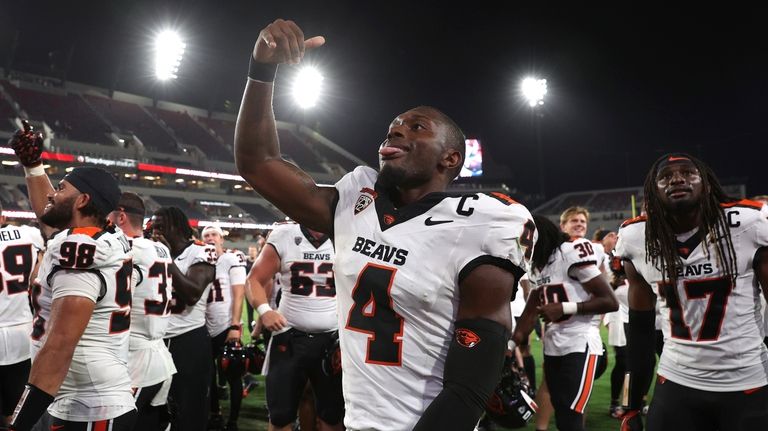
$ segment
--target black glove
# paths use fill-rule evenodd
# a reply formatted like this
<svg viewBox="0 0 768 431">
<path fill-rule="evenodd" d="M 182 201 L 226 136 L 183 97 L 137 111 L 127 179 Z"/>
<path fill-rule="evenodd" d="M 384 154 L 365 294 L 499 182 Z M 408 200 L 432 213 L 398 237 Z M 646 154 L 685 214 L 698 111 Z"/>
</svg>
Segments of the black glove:
<svg viewBox="0 0 768 431">
<path fill-rule="evenodd" d="M 28 168 L 38 166 L 42 164 L 42 154 L 44 146 L 42 133 L 38 132 L 34 132 L 32 127 L 27 120 L 22 120 L 23 130 L 18 130 L 9 141 L 9 146 L 13 149 L 22 165 Z"/>
<path fill-rule="evenodd" d="M 628 410 L 622 417 L 622 421 L 620 431 L 643 431 L 643 425 L 640 410 Z"/>
</svg>

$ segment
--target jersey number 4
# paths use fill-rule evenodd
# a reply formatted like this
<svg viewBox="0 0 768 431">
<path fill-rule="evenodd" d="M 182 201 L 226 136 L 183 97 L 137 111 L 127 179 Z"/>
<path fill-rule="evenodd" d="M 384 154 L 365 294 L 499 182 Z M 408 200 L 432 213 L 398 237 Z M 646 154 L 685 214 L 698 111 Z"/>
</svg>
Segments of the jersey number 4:
<svg viewBox="0 0 768 431">
<path fill-rule="evenodd" d="M 402 362 L 402 340 L 404 324 L 404 319 L 394 311 L 391 289 L 397 269 L 369 263 L 360 273 L 352 293 L 353 305 L 349 312 L 346 329 L 368 334 L 366 362 L 374 364 L 394 366 L 400 366 Z"/>
<path fill-rule="evenodd" d="M 725 315 L 729 297 L 732 291 L 733 285 L 728 278 L 713 278 L 700 280 L 687 280 L 683 282 L 683 287 L 687 300 L 703 299 L 709 296 L 707 306 L 701 324 L 701 328 L 695 341 L 714 341 L 718 339 Z M 675 338 L 689 340 L 693 340 L 690 328 L 686 323 L 683 308 L 677 290 L 673 284 L 659 282 L 659 288 L 663 293 L 669 310 L 671 326 L 671 335 Z"/>
</svg>

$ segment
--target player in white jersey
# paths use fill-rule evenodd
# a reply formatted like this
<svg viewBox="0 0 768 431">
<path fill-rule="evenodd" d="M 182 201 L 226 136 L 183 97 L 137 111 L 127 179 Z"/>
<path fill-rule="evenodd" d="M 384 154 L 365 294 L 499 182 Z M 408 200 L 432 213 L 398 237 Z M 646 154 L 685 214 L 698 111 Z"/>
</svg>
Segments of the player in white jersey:
<svg viewBox="0 0 768 431">
<path fill-rule="evenodd" d="M 129 239 L 134 268 L 137 272 L 138 282 L 133 293 L 129 354 L 128 362 L 138 414 L 134 430 L 155 430 L 159 428 L 159 409 L 154 406 L 165 406 L 167 390 L 161 393 L 161 389 L 170 385 L 170 379 L 176 370 L 170 353 L 163 342 L 170 311 L 169 302 L 171 295 L 171 282 L 170 268 L 172 261 L 169 249 L 161 243 L 143 237 L 143 227 L 145 208 L 142 198 L 131 192 L 124 192 L 121 196 L 116 210 L 110 213 L 109 220 L 123 231 Z"/>
<path fill-rule="evenodd" d="M 525 254 L 532 250 L 536 232 L 527 209 L 503 196 L 486 195 L 448 196 L 444 192 L 462 167 L 466 143 L 460 128 L 446 115 L 434 107 L 420 106 L 397 116 L 389 126 L 384 142 L 379 146 L 380 172 L 360 166 L 332 187 L 320 187 L 305 173 L 281 158 L 271 101 L 277 63 L 299 63 L 306 49 L 319 47 L 326 41 L 320 36 L 305 40 L 301 29 L 291 21 L 277 20 L 262 30 L 253 52 L 250 71 L 237 124 L 235 160 L 240 174 L 262 195 L 303 226 L 333 235 L 336 252 L 335 268 L 345 403 L 345 426 L 349 429 L 473 430 L 500 378 L 511 323 L 510 302 L 518 278 L 528 266 Z"/>
<path fill-rule="evenodd" d="M 657 371 L 658 377 L 648 415 L 648 430 L 745 430 L 768 429 L 768 351 L 763 343 L 764 332 L 760 306 L 760 295 L 768 293 L 768 209 L 760 203 L 729 198 L 723 191 L 714 173 L 702 162 L 686 154 L 671 154 L 656 160 L 646 178 L 644 191 L 647 216 L 625 222 L 619 232 L 618 252 L 624 260 L 629 286 L 628 368 L 631 374 L 628 412 L 625 416 L 622 430 L 638 430 L 643 428 L 638 411 L 653 372 L 654 308 L 658 300 L 665 342 Z"/>
<path fill-rule="evenodd" d="M 327 375 L 322 368 L 322 362 L 325 352 L 332 347 L 337 337 L 338 324 L 336 296 L 333 267 L 335 254 L 333 244 L 328 236 L 294 223 L 277 224 L 268 237 L 266 245 L 252 267 L 249 287 L 263 327 L 272 332 L 267 361 L 265 365 L 267 405 L 269 413 L 270 429 L 289 430 L 294 422 L 302 395 L 308 380 L 314 392 L 317 416 L 324 429 L 343 429 L 342 423 L 344 408 L 340 375 Z M 272 310 L 263 286 L 277 274 L 284 281 L 278 310 Z"/>
<path fill-rule="evenodd" d="M 618 302 L 597 264 L 597 255 L 591 242 L 583 238 L 571 238 L 545 217 L 534 216 L 539 236 L 533 256 L 532 269 L 529 273 L 530 280 L 537 288 L 530 295 L 513 337 L 516 342 L 524 340 L 532 331 L 537 315 L 541 315 L 548 324 L 543 339 L 545 380 L 549 389 L 558 429 L 565 431 L 584 429 L 583 414 L 590 397 L 598 367 L 598 358 L 603 352 L 599 328 L 601 314 L 617 310 Z"/>
<path fill-rule="evenodd" d="M 584 238 L 588 231 L 588 225 L 590 217 L 589 211 L 585 207 L 577 206 L 572 206 L 565 209 L 560 215 L 560 230 L 565 233 L 572 239 Z M 536 401 L 538 408 L 535 420 L 536 429 L 548 429 L 551 417 L 554 412 L 553 406 L 550 400 L 548 384 L 545 377 L 536 393 Z M 601 269 L 605 258 L 605 254 L 602 245 L 593 245 L 594 254 L 598 264 Z M 608 359 L 602 355 L 597 358 L 599 362 L 598 369 L 604 370 Z M 542 333 L 546 333 L 546 325 L 542 325 L 541 328 Z M 546 338 L 545 334 L 542 334 L 542 340 Z"/>
<path fill-rule="evenodd" d="M 131 430 L 136 415 L 127 364 L 129 339 L 131 299 L 134 283 L 129 244 L 121 230 L 108 224 L 107 216 L 117 205 L 120 193 L 116 179 L 108 172 L 93 167 L 78 167 L 66 175 L 55 190 L 41 165 L 42 137 L 25 122 L 25 130 L 16 133 L 11 143 L 25 170 L 30 199 L 43 231 L 49 239 L 38 276 L 42 289 L 51 292 L 50 320 L 46 325 L 43 343 L 33 362 L 28 383 L 15 411 L 10 426 L 11 430 L 29 430 L 45 412 L 52 417 L 50 428 L 60 430 L 79 430 L 98 426 L 118 430 Z"/>
<path fill-rule="evenodd" d="M 222 427 L 223 423 L 217 391 L 217 376 L 222 354 L 226 345 L 242 348 L 242 313 L 246 274 L 245 266 L 246 260 L 245 256 L 241 251 L 224 249 L 224 232 L 217 226 L 210 225 L 203 229 L 202 236 L 205 243 L 215 247 L 217 257 L 216 266 L 216 278 L 208 293 L 206 313 L 206 326 L 211 339 L 213 360 L 210 387 L 211 415 L 209 419 L 209 429 Z M 238 369 L 234 367 L 223 367 L 224 376 L 229 384 L 230 409 L 226 430 L 236 431 L 243 391 L 242 375 L 245 370 Z"/>
<path fill-rule="evenodd" d="M 0 428 L 6 425 L 23 391 L 28 378 L 31 364 L 30 343 L 29 335 L 32 329 L 32 315 L 29 305 L 29 294 L 30 278 L 37 262 L 38 254 L 44 247 L 43 239 L 38 229 L 30 226 L 15 226 L 7 224 L 0 204 L 0 418 Z"/>
<path fill-rule="evenodd" d="M 173 260 L 171 267 L 172 288 L 171 313 L 166 331 L 166 344 L 173 357 L 177 372 L 173 377 L 168 399 L 172 431 L 187 431 L 204 430 L 207 424 L 209 404 L 208 389 L 211 377 L 211 341 L 205 326 L 205 313 L 208 292 L 215 279 L 216 252 L 214 247 L 193 239 L 194 233 L 185 214 L 177 207 L 164 207 L 157 210 L 152 217 L 152 238 L 163 243 L 170 249 Z"/>
</svg>

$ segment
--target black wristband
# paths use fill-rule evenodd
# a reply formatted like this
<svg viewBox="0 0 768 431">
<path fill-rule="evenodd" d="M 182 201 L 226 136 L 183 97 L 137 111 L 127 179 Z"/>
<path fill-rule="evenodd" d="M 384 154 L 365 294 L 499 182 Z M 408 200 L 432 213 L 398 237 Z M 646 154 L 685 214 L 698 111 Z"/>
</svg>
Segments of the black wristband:
<svg viewBox="0 0 768 431">
<path fill-rule="evenodd" d="M 21 431 L 26 431 L 31 430 L 50 404 L 54 401 L 54 397 L 33 385 L 29 383 L 27 383 L 20 399 L 14 411 L 10 425 L 10 430 Z"/>
<path fill-rule="evenodd" d="M 256 80 L 261 82 L 270 83 L 274 82 L 277 69 L 277 65 L 257 62 L 251 54 L 248 75 L 250 79 Z"/>
<path fill-rule="evenodd" d="M 238 325 L 232 325 L 227 329 L 229 330 L 233 330 L 242 331 L 242 324 Z"/>
</svg>

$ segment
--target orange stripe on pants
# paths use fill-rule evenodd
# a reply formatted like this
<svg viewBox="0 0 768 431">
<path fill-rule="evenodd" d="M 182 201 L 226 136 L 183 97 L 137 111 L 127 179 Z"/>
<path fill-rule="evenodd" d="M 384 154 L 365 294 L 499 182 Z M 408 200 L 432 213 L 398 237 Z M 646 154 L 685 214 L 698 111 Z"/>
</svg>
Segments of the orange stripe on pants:
<svg viewBox="0 0 768 431">
<path fill-rule="evenodd" d="M 93 423 L 92 431 L 107 431 L 108 420 L 104 420 L 102 421 L 98 421 Z"/>
<path fill-rule="evenodd" d="M 576 403 L 574 410 L 579 413 L 583 413 L 590 396 L 594 379 L 595 368 L 596 368 L 597 355 L 590 355 L 587 364 L 586 374 L 583 385 L 580 391 L 580 395 Z"/>
</svg>

